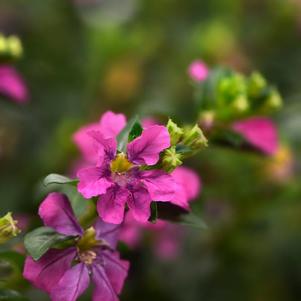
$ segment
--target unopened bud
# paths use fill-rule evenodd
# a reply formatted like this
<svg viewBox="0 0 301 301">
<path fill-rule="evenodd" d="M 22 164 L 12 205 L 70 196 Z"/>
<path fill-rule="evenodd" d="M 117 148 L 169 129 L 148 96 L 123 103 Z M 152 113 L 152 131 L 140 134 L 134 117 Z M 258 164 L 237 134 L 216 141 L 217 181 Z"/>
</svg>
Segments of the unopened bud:
<svg viewBox="0 0 301 301">
<path fill-rule="evenodd" d="M 260 92 L 266 87 L 267 83 L 264 77 L 258 72 L 253 72 L 250 77 L 248 83 L 248 92 L 251 97 L 254 97 L 259 96 Z"/>
<path fill-rule="evenodd" d="M 176 151 L 176 147 L 174 146 L 164 151 L 162 162 L 164 170 L 169 173 L 173 171 L 176 167 L 180 166 L 183 162 L 181 161 L 182 157 L 182 155 L 177 153 Z"/>
<path fill-rule="evenodd" d="M 7 38 L 7 44 L 8 50 L 11 56 L 18 58 L 22 55 L 23 49 L 22 50 L 22 45 L 19 38 L 15 36 L 11 36 Z"/>
<path fill-rule="evenodd" d="M 282 105 L 282 98 L 279 92 L 275 89 L 273 89 L 267 99 L 265 103 L 265 105 L 267 109 L 274 109 L 272 110 L 279 109 Z"/>
<path fill-rule="evenodd" d="M 182 137 L 184 132 L 179 126 L 170 119 L 169 119 L 167 124 L 167 128 L 170 136 L 171 141 L 171 145 L 176 145 Z"/>
<path fill-rule="evenodd" d="M 1 54 L 7 51 L 7 45 L 5 37 L 2 35 L 0 35 L 0 54 Z"/>
<path fill-rule="evenodd" d="M 237 97 L 232 104 L 233 109 L 237 112 L 240 113 L 245 112 L 249 107 L 248 99 L 247 99 L 245 95 L 241 95 Z"/>
<path fill-rule="evenodd" d="M 191 128 L 187 128 L 184 132 L 182 143 L 184 145 L 189 147 L 193 150 L 195 150 L 199 149 L 208 145 L 208 141 L 206 137 L 204 135 L 202 131 L 198 125 L 195 125 L 195 126 Z"/>
<path fill-rule="evenodd" d="M 0 218 L 0 244 L 4 243 L 14 237 L 18 235 L 20 232 L 19 228 L 17 226 L 17 221 L 13 219 L 11 212 L 9 212 L 4 216 Z"/>
</svg>

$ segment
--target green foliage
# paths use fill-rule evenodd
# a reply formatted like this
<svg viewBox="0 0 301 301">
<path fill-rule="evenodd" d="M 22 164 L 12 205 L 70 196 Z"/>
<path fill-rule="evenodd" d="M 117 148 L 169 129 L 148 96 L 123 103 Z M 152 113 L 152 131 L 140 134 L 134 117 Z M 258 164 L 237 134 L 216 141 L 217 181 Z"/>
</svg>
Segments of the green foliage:
<svg viewBox="0 0 301 301">
<path fill-rule="evenodd" d="M 24 239 L 24 244 L 27 251 L 34 260 L 37 260 L 41 258 L 49 249 L 57 244 L 65 241 L 71 238 L 56 232 L 52 229 L 47 227 L 40 227 L 32 231 L 27 234 L 26 235 Z"/>
</svg>

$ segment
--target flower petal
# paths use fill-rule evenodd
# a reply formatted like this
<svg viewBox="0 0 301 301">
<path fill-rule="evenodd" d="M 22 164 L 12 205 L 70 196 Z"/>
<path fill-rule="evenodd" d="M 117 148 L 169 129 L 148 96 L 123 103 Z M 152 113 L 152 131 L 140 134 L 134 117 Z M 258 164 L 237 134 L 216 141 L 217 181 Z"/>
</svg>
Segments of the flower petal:
<svg viewBox="0 0 301 301">
<path fill-rule="evenodd" d="M 142 186 L 135 186 L 135 187 L 131 189 L 131 193 L 128 199 L 127 203 L 130 209 L 135 220 L 139 221 L 140 222 L 146 222 L 150 216 L 150 209 L 151 197 L 147 190 L 141 185 Z"/>
<path fill-rule="evenodd" d="M 100 195 L 105 193 L 109 187 L 113 184 L 109 179 L 107 176 L 107 172 L 108 171 L 103 168 L 99 167 L 90 167 L 82 169 L 77 173 L 79 180 L 78 186 L 78 190 L 85 198 L 89 198 Z"/>
<path fill-rule="evenodd" d="M 1 66 L 0 67 L 0 94 L 10 98 L 12 100 L 19 103 L 23 103 L 27 102 L 28 98 L 28 92 L 25 84 L 22 78 L 21 77 L 14 68 L 8 65 L 3 65 Z"/>
<path fill-rule="evenodd" d="M 149 171 L 145 171 L 141 172 L 141 176 L 143 184 L 145 185 L 153 201 L 170 201 L 173 199 L 175 190 L 175 182 L 171 175 L 168 174 L 163 171 L 157 170 L 151 170 Z"/>
<path fill-rule="evenodd" d="M 95 148 L 93 138 L 92 140 L 89 134 L 88 136 L 88 132 L 99 130 L 99 124 L 97 123 L 92 123 L 82 127 L 73 134 L 72 139 L 79 149 L 85 160 L 86 161 L 94 163 L 98 160 L 97 151 Z"/>
<path fill-rule="evenodd" d="M 52 249 L 42 256 L 41 260 L 35 261 L 30 257 L 27 257 L 25 262 L 23 274 L 24 278 L 28 280 L 33 283 L 36 287 L 45 291 L 49 293 L 53 288 L 59 281 L 66 271 L 66 270 L 70 268 L 72 260 L 73 260 L 76 254 L 76 248 L 69 248 L 62 250 Z"/>
<path fill-rule="evenodd" d="M 127 190 L 120 187 L 116 185 L 107 190 L 106 194 L 102 195 L 100 199 L 97 204 L 97 209 L 100 216 L 104 221 L 110 223 L 115 224 L 119 224 L 123 221 L 125 205 L 129 194 Z"/>
<path fill-rule="evenodd" d="M 170 137 L 166 127 L 157 125 L 149 127 L 144 130 L 141 135 L 128 144 L 127 149 L 128 157 L 130 161 L 136 164 L 143 164 L 152 165 L 156 164 L 159 159 L 159 155 L 161 151 L 162 151 L 170 146 Z"/>
<path fill-rule="evenodd" d="M 112 248 L 116 247 L 119 235 L 119 232 L 121 228 L 121 224 L 113 224 L 104 222 L 102 219 L 98 218 L 94 226 L 94 227 L 96 231 L 96 239 L 101 239 L 106 241 Z M 101 199 L 100 202 L 102 202 Z"/>
<path fill-rule="evenodd" d="M 253 117 L 236 122 L 232 125 L 232 129 L 236 132 L 240 134 L 251 144 L 259 150 L 268 155 L 272 155 L 275 154 L 278 148 L 278 136 L 276 127 L 270 119 L 263 117 Z"/>
<path fill-rule="evenodd" d="M 67 197 L 60 193 L 54 192 L 49 194 L 41 204 L 39 208 L 39 214 L 45 225 L 54 229 L 59 233 L 67 235 L 71 235 L 74 236 L 78 235 L 82 235 L 83 231 L 81 227 L 75 218 L 73 210 Z"/>
<path fill-rule="evenodd" d="M 182 185 L 182 186 L 186 194 L 188 200 L 191 200 L 196 198 L 200 192 L 202 187 L 201 186 L 201 179 L 196 172 L 189 168 L 181 166 L 181 167 L 176 168 L 171 174 L 177 184 Z"/>
<path fill-rule="evenodd" d="M 59 282 L 53 289 L 51 292 L 51 297 L 53 301 L 76 301 L 79 296 L 86 290 L 89 285 L 89 273 L 88 269 L 85 264 L 81 263 L 72 267 L 71 269 L 67 270 Z"/>
<path fill-rule="evenodd" d="M 126 117 L 122 114 L 117 114 L 113 112 L 109 111 L 107 111 L 107 112 L 103 114 L 100 120 L 100 128 L 99 128 L 101 132 L 105 138 L 113 137 L 115 138 L 121 131 L 125 126 L 126 124 Z"/>
<path fill-rule="evenodd" d="M 104 264 L 104 268 L 107 275 L 115 292 L 119 294 L 123 288 L 124 282 L 127 276 L 129 267 L 129 262 L 124 260 L 121 260 L 118 252 L 103 251 L 102 256 Z"/>
<path fill-rule="evenodd" d="M 95 284 L 95 288 L 93 294 L 92 300 L 95 301 L 117 301 L 119 300 L 117 295 L 111 284 L 110 280 L 107 275 L 104 269 L 101 265 L 95 263 L 92 267 L 92 277 L 93 281 Z"/>
<path fill-rule="evenodd" d="M 95 148 L 97 151 L 97 163 L 99 166 L 111 160 L 115 157 L 117 148 L 117 143 L 116 139 L 111 137 L 107 138 L 105 138 L 103 134 L 99 131 L 91 130 L 93 131 L 88 132 L 88 135 L 94 140 L 94 144 Z"/>
</svg>

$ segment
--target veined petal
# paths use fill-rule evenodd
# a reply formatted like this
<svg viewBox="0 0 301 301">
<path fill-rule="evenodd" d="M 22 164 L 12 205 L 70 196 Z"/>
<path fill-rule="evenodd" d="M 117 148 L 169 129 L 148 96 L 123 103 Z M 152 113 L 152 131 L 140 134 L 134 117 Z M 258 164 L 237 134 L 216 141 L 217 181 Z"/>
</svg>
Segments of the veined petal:
<svg viewBox="0 0 301 301">
<path fill-rule="evenodd" d="M 107 276 L 110 281 L 113 288 L 116 293 L 119 294 L 123 288 L 124 282 L 127 276 L 129 267 L 129 262 L 124 260 L 121 260 L 118 252 L 103 251 L 102 253 L 102 257 L 104 264 L 104 268 Z"/>
<path fill-rule="evenodd" d="M 84 158 L 86 162 L 96 163 L 98 158 L 97 154 L 97 150 L 95 149 L 94 142 L 88 134 L 88 132 L 99 130 L 99 124 L 97 123 L 92 123 L 82 127 L 73 134 L 72 139 L 75 144 L 76 144 Z"/>
<path fill-rule="evenodd" d="M 117 142 L 115 138 L 116 137 L 111 137 L 105 138 L 103 134 L 99 131 L 97 130 L 93 130 L 89 132 L 88 133 L 88 134 L 94 142 L 95 149 L 97 150 L 97 157 L 98 155 L 97 161 L 97 165 L 101 165 L 108 161 L 112 160 L 115 157 L 117 148 Z"/>
<path fill-rule="evenodd" d="M 54 192 L 49 194 L 41 204 L 39 208 L 39 214 L 45 225 L 54 229 L 59 233 L 67 235 L 71 235 L 74 236 L 78 235 L 82 235 L 83 231 L 81 227 L 75 218 L 73 210 L 67 197 L 60 193 Z"/>
<path fill-rule="evenodd" d="M 142 171 L 141 174 L 142 181 L 143 183 L 146 187 L 153 201 L 170 201 L 173 199 L 175 191 L 175 182 L 172 176 L 168 174 L 163 171 L 157 170 L 151 170 L 149 171 Z"/>
<path fill-rule="evenodd" d="M 150 216 L 150 209 L 151 197 L 146 188 L 145 188 L 141 185 L 137 186 L 136 186 L 131 189 L 131 193 L 128 199 L 127 203 L 130 209 L 135 220 L 139 221 L 140 222 L 146 222 Z"/>
<path fill-rule="evenodd" d="M 115 138 L 121 131 L 125 126 L 126 124 L 126 117 L 122 114 L 117 114 L 113 112 L 109 111 L 107 111 L 107 112 L 103 114 L 100 120 L 99 124 L 101 133 L 102 133 L 105 138 L 113 137 Z"/>
<path fill-rule="evenodd" d="M 42 256 L 40 260 L 34 261 L 31 257 L 27 257 L 25 262 L 23 274 L 24 278 L 28 280 L 33 283 L 36 287 L 45 291 L 49 293 L 57 284 L 64 274 L 66 270 L 70 268 L 72 260 L 75 258 L 76 253 L 76 249 L 74 247 L 62 250 L 54 249 L 50 249 L 47 253 Z"/>
<path fill-rule="evenodd" d="M 157 163 L 159 159 L 159 155 L 161 151 L 162 151 L 170 146 L 170 137 L 166 127 L 157 125 L 149 127 L 144 130 L 141 135 L 128 144 L 127 148 L 127 152 L 129 160 L 134 163 L 142 165 L 144 164 L 149 165 L 153 165 Z"/>
<path fill-rule="evenodd" d="M 59 282 L 53 289 L 51 292 L 52 301 L 76 301 L 79 296 L 86 290 L 89 284 L 89 272 L 87 267 L 84 263 L 80 263 L 70 268 L 72 269 L 67 270 Z"/>
<path fill-rule="evenodd" d="M 78 187 L 78 191 L 86 198 L 89 198 L 100 195 L 105 193 L 109 187 L 113 184 L 106 176 L 106 172 L 107 171 L 102 168 L 98 167 L 90 167 L 79 170 L 79 171 L 77 175 L 79 179 Z"/>
<path fill-rule="evenodd" d="M 96 231 L 96 239 L 100 239 L 106 241 L 112 248 L 116 247 L 119 235 L 119 232 L 121 228 L 121 224 L 113 224 L 104 222 L 101 218 L 98 218 L 95 224 L 94 223 L 94 227 Z M 98 201 L 101 202 L 102 200 Z"/>
<path fill-rule="evenodd" d="M 117 295 L 103 267 L 99 264 L 95 264 L 93 265 L 92 266 L 92 279 L 95 285 L 95 288 L 93 294 L 92 300 L 95 301 L 117 301 L 119 300 Z"/>
<path fill-rule="evenodd" d="M 278 148 L 278 136 L 276 127 L 270 119 L 263 117 L 252 117 L 250 118 L 236 122 L 232 126 L 233 130 L 240 134 L 251 144 L 259 150 L 266 154 L 271 155 L 275 154 Z"/>
<path fill-rule="evenodd" d="M 124 217 L 124 211 L 126 202 L 129 194 L 127 190 L 116 185 L 107 190 L 107 192 L 101 196 L 97 204 L 97 209 L 100 216 L 105 222 L 115 224 L 119 224 L 123 221 Z"/>
</svg>

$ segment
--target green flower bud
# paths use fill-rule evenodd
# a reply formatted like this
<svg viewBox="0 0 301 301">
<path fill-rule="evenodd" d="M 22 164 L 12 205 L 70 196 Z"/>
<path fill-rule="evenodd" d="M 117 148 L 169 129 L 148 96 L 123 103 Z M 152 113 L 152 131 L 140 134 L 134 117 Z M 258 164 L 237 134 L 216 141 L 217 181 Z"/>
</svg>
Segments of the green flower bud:
<svg viewBox="0 0 301 301">
<path fill-rule="evenodd" d="M 282 105 L 282 98 L 279 92 L 275 89 L 273 89 L 270 94 L 267 98 L 264 105 L 267 109 L 271 109 L 274 110 L 279 109 Z"/>
<path fill-rule="evenodd" d="M 240 113 L 244 112 L 249 108 L 249 104 L 248 100 L 245 95 L 241 95 L 237 97 L 232 104 L 233 109 L 237 112 Z"/>
<path fill-rule="evenodd" d="M 261 92 L 267 85 L 266 79 L 258 72 L 253 72 L 249 78 L 248 83 L 248 94 L 252 97 L 258 97 Z"/>
<path fill-rule="evenodd" d="M 8 50 L 11 56 L 12 56 L 16 58 L 22 57 L 21 56 L 23 52 L 22 46 L 21 42 L 19 38 L 15 36 L 11 36 L 7 38 L 7 44 Z"/>
<path fill-rule="evenodd" d="M 182 157 L 182 155 L 177 153 L 176 151 L 176 147 L 174 146 L 166 150 L 165 151 L 163 155 L 162 162 L 163 168 L 166 172 L 170 173 L 171 172 L 177 167 L 181 165 L 182 165 L 183 162 L 181 161 Z"/>
<path fill-rule="evenodd" d="M 7 51 L 7 45 L 5 37 L 1 34 L 0 35 L 0 54 L 1 54 Z"/>
<path fill-rule="evenodd" d="M 20 232 L 20 231 L 17 226 L 17 221 L 13 219 L 11 211 L 4 216 L 0 218 L 0 244 L 2 244 L 14 237 L 17 236 Z"/>
<path fill-rule="evenodd" d="M 206 137 L 204 135 L 202 131 L 197 124 L 195 126 L 191 128 L 187 128 L 184 132 L 182 143 L 184 145 L 189 147 L 193 150 L 197 150 L 208 145 L 208 141 Z"/>
<path fill-rule="evenodd" d="M 167 128 L 170 136 L 171 141 L 171 145 L 176 145 L 182 137 L 184 132 L 179 126 L 170 119 L 169 119 L 167 124 Z"/>
</svg>

